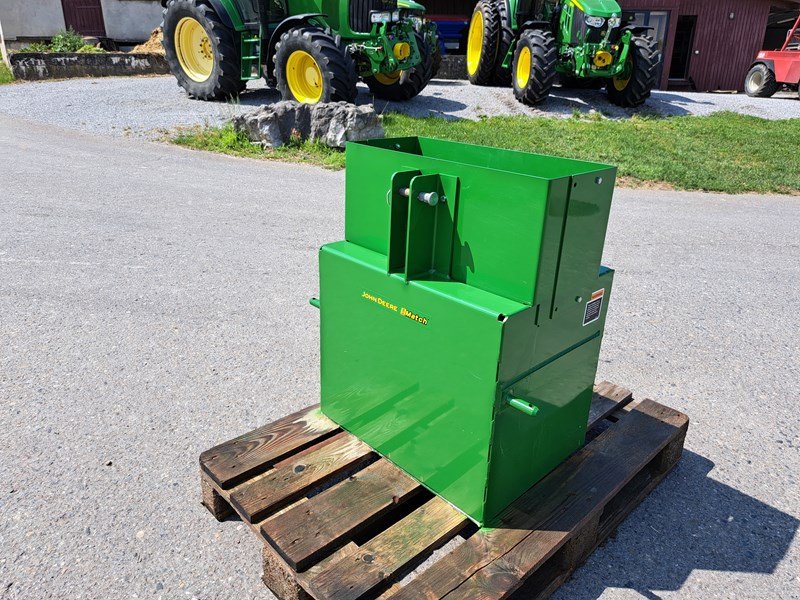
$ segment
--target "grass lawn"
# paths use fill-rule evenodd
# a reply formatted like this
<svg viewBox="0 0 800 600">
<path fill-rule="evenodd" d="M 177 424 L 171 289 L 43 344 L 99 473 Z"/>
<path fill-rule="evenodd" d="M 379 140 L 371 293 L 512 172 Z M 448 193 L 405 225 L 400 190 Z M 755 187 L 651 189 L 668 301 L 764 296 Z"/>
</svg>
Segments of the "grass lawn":
<svg viewBox="0 0 800 600">
<path fill-rule="evenodd" d="M 620 120 L 576 118 L 567 119 L 533 118 L 523 116 L 486 118 L 480 121 L 448 121 L 438 118 L 417 119 L 397 114 L 383 116 L 387 137 L 408 136 L 425 136 L 603 162 L 617 166 L 627 185 L 664 184 L 677 189 L 714 191 L 733 193 L 747 192 L 800 194 L 800 120 L 770 121 L 728 112 L 703 117 L 685 116 L 665 118 L 642 117 Z M 180 145 L 238 155 L 307 162 L 331 168 L 344 167 L 344 153 L 315 144 L 299 143 L 281 149 L 263 151 L 228 126 L 223 128 L 203 128 L 185 131 L 173 140 Z"/>
<path fill-rule="evenodd" d="M 0 62 L 0 85 L 10 83 L 14 81 L 13 75 L 8 67 L 2 62 Z"/>
</svg>

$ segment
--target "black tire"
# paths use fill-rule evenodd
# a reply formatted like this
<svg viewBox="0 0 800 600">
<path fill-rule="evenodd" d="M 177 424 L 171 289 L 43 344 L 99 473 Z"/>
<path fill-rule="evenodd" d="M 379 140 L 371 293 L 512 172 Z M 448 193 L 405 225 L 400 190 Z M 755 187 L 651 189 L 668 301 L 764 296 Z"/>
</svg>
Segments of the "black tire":
<svg viewBox="0 0 800 600">
<path fill-rule="evenodd" d="M 600 78 L 581 78 L 563 74 L 559 74 L 558 78 L 560 86 L 563 88 L 576 89 L 598 89 L 603 88 L 604 80 Z"/>
<path fill-rule="evenodd" d="M 515 97 L 524 104 L 533 105 L 540 103 L 548 97 L 556 77 L 557 50 L 554 36 L 550 31 L 538 29 L 528 29 L 521 34 L 516 47 L 512 67 L 512 86 Z M 525 60 L 524 56 L 526 52 L 530 52 L 530 69 L 528 73 L 524 68 Z M 520 64 L 522 56 L 522 67 Z"/>
<path fill-rule="evenodd" d="M 433 57 L 430 46 L 419 33 L 415 32 L 415 37 L 421 56 L 420 64 L 401 72 L 398 80 L 392 84 L 381 82 L 376 76 L 365 77 L 364 81 L 375 96 L 383 100 L 398 101 L 406 101 L 418 95 L 428 84 L 433 74 Z"/>
<path fill-rule="evenodd" d="M 467 73 L 470 83 L 477 85 L 490 85 L 494 82 L 495 66 L 498 51 L 500 28 L 500 23 L 496 3 L 492 0 L 480 0 L 475 6 L 470 22 L 467 39 Z M 477 24 L 479 17 L 483 28 L 481 37 L 473 39 L 473 29 Z"/>
<path fill-rule="evenodd" d="M 658 50 L 655 42 L 646 36 L 634 36 L 631 40 L 631 45 L 628 56 L 632 62 L 630 77 L 626 80 L 615 77 L 608 81 L 606 85 L 609 102 L 622 107 L 634 108 L 642 105 L 650 95 L 651 91 L 655 84 L 658 64 Z"/>
<path fill-rule="evenodd" d="M 500 28 L 498 40 L 498 48 L 495 62 L 494 75 L 494 83 L 503 86 L 509 86 L 511 83 L 511 66 L 503 68 L 502 63 L 506 55 L 514 40 L 514 33 L 512 29 L 507 0 L 495 0 L 499 21 Z"/>
<path fill-rule="evenodd" d="M 196 0 L 169 0 L 163 12 L 163 45 L 168 64 L 179 85 L 185 89 L 189 97 L 204 100 L 226 100 L 238 96 L 246 87 L 246 81 L 241 80 L 241 58 L 236 33 L 224 25 L 216 13 L 211 7 Z M 179 59 L 175 36 L 178 25 L 185 18 L 195 19 L 203 28 L 207 36 L 214 62 L 210 75 L 203 81 L 198 81 L 190 76 L 184 69 Z"/>
<path fill-rule="evenodd" d="M 357 78 L 354 61 L 343 46 L 339 37 L 334 37 L 319 27 L 304 26 L 292 29 L 283 34 L 275 47 L 274 64 L 274 76 L 283 99 L 301 101 L 294 96 L 287 80 L 287 64 L 291 55 L 295 52 L 301 51 L 310 54 L 319 68 L 322 78 L 321 84 L 322 90 L 318 102 L 331 102 L 342 101 L 353 103 L 357 95 Z"/>
<path fill-rule="evenodd" d="M 745 79 L 745 91 L 749 97 L 769 98 L 779 90 L 780 85 L 776 80 L 773 71 L 762 62 L 753 66 L 749 71 Z"/>
</svg>

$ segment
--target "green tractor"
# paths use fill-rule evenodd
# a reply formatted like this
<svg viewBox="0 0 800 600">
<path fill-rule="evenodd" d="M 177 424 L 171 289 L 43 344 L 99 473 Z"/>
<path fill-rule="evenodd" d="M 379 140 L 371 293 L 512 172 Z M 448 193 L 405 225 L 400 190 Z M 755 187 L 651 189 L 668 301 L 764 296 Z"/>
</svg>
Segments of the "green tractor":
<svg viewBox="0 0 800 600">
<path fill-rule="evenodd" d="M 424 7 L 410 0 L 216 0 L 161 0 L 164 7 L 163 42 L 170 69 L 190 97 L 206 100 L 222 100 L 235 97 L 245 89 L 247 81 L 264 77 L 269 85 L 277 87 L 284 99 L 310 104 L 335 101 L 353 102 L 357 96 L 356 82 L 363 79 L 375 96 L 388 100 L 407 100 L 419 94 L 434 75 L 439 63 L 436 26 L 424 19 Z"/>
<path fill-rule="evenodd" d="M 570 87 L 600 87 L 605 84 L 610 102 L 623 107 L 637 107 L 645 102 L 655 84 L 660 57 L 655 42 L 647 35 L 650 28 L 623 23 L 621 8 L 615 0 L 479 0 L 471 17 L 467 42 L 467 70 L 470 81 L 478 85 L 512 85 L 515 97 L 525 104 L 534 105 L 546 99 L 558 75 L 561 84 Z"/>
</svg>

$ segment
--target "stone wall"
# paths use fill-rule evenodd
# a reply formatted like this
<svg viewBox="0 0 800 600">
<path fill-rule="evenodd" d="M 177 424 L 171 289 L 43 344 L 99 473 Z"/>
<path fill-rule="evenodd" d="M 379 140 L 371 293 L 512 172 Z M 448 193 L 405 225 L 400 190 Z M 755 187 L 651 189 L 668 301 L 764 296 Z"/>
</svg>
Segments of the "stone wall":
<svg viewBox="0 0 800 600">
<path fill-rule="evenodd" d="M 63 78 L 144 75 L 169 73 L 169 68 L 164 57 L 156 54 L 112 53 L 85 54 L 80 53 L 15 53 L 10 56 L 13 73 L 16 79 L 25 80 L 58 79 Z"/>
</svg>

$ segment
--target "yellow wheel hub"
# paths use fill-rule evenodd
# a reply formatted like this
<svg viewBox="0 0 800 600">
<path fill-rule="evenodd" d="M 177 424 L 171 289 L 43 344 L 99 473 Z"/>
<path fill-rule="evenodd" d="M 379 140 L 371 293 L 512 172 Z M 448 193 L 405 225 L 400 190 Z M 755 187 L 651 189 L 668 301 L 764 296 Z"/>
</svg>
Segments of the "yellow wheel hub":
<svg viewBox="0 0 800 600">
<path fill-rule="evenodd" d="M 524 46 L 518 55 L 515 73 L 516 82 L 518 89 L 525 89 L 529 83 L 531 71 L 531 52 L 529 46 Z"/>
<path fill-rule="evenodd" d="M 214 56 L 212 46 L 207 33 L 200 22 L 190 17 L 184 17 L 178 22 L 175 32 L 174 41 L 177 58 L 185 74 L 194 81 L 201 83 L 209 79 L 213 71 L 214 63 Z"/>
<path fill-rule="evenodd" d="M 484 21 L 482 13 L 476 10 L 473 14 L 468 31 L 467 50 L 467 70 L 469 75 L 474 75 L 477 71 L 479 67 L 482 51 L 484 35 Z"/>
<path fill-rule="evenodd" d="M 382 84 L 387 85 L 393 85 L 397 83 L 400 79 L 402 71 L 398 70 L 390 73 L 376 73 L 374 76 L 377 81 Z"/>
<path fill-rule="evenodd" d="M 597 67 L 601 68 L 605 67 L 609 65 L 613 62 L 613 57 L 610 52 L 603 50 L 599 50 L 595 55 L 593 59 L 593 64 Z"/>
<path fill-rule="evenodd" d="M 406 42 L 398 42 L 393 48 L 393 53 L 396 59 L 401 61 L 406 59 L 410 56 L 411 52 L 410 44 Z"/>
<path fill-rule="evenodd" d="M 319 66 L 312 55 L 302 50 L 296 50 L 288 58 L 286 69 L 287 84 L 294 98 L 301 103 L 314 104 L 320 101 L 323 93 L 323 78 Z"/>
</svg>

